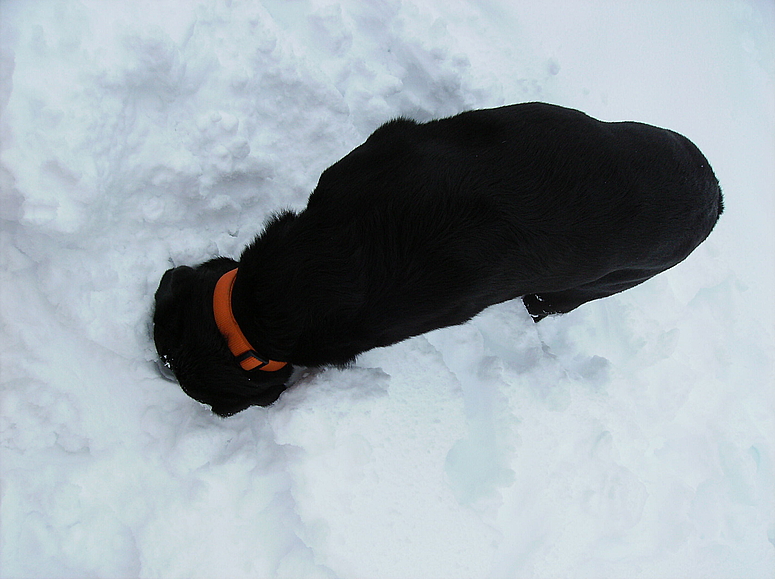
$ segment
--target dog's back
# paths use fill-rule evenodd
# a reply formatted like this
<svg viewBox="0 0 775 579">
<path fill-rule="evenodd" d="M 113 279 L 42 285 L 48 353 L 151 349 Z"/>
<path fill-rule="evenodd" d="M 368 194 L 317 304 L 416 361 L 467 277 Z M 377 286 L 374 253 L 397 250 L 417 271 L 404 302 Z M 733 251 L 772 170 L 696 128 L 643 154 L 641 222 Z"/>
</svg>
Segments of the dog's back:
<svg viewBox="0 0 775 579">
<path fill-rule="evenodd" d="M 706 159 L 688 139 L 671 131 L 633 122 L 604 123 L 577 111 L 538 102 L 463 113 L 454 117 L 422 124 L 400 118 L 383 125 L 362 145 L 324 172 L 300 219 L 314 219 L 318 227 L 337 231 L 330 248 L 340 255 L 364 256 L 359 271 L 372 271 L 380 283 L 365 282 L 374 292 L 388 284 L 398 296 L 410 290 L 414 300 L 425 291 L 440 301 L 446 293 L 473 296 L 494 303 L 519 296 L 563 291 L 594 282 L 614 272 L 634 271 L 641 281 L 680 262 L 709 234 L 722 210 L 720 188 Z"/>
</svg>

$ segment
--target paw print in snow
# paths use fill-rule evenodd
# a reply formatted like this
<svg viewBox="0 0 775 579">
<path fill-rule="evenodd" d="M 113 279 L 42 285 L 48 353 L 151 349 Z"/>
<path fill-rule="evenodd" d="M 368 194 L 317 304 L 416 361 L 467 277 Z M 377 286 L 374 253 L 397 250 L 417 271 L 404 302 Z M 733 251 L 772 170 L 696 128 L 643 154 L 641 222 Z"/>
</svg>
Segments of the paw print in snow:
<svg viewBox="0 0 775 579">
<path fill-rule="evenodd" d="M 196 123 L 200 133 L 200 149 L 199 153 L 204 171 L 203 178 L 214 180 L 220 175 L 234 171 L 237 164 L 248 156 L 250 152 L 250 147 L 247 139 L 240 135 L 240 120 L 235 116 L 225 112 L 214 111 L 200 117 Z"/>
</svg>

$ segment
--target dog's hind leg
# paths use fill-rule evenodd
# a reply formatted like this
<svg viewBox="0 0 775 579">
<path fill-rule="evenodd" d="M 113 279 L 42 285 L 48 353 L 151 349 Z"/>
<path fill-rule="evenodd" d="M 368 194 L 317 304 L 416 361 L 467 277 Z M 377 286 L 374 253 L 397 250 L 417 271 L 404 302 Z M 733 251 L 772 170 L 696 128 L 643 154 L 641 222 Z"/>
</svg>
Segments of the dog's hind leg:
<svg viewBox="0 0 775 579">
<path fill-rule="evenodd" d="M 612 272 L 595 281 L 570 289 L 557 292 L 548 292 L 523 296 L 523 302 L 535 323 L 550 315 L 568 313 L 581 305 L 590 301 L 606 297 L 631 288 L 649 279 L 662 270 L 631 269 Z"/>
</svg>

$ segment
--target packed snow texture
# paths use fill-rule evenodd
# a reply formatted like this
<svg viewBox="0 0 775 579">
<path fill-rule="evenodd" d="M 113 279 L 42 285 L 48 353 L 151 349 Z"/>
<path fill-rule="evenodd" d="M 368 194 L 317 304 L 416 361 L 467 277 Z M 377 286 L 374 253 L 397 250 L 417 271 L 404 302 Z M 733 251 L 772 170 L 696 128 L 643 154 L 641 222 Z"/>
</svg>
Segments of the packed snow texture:
<svg viewBox="0 0 775 579">
<path fill-rule="evenodd" d="M 772 578 L 775 567 L 774 461 L 775 113 L 775 9 L 769 0 L 702 2 L 539 2 L 435 0 L 161 0 L 2 0 L 0 99 L 2 215 L 2 363 L 2 490 L 0 574 L 4 577 L 325 578 L 570 578 L 637 577 Z M 274 404 L 221 420 L 157 374 L 149 326 L 155 287 L 170 264 L 195 264 L 217 255 L 237 256 L 274 210 L 303 207 L 322 170 L 362 142 L 378 125 L 400 114 L 424 121 L 470 109 L 534 100 L 575 107 L 604 120 L 637 120 L 670 128 L 689 136 L 709 158 L 724 189 L 727 209 L 713 234 L 686 261 L 637 288 L 535 325 L 518 301 L 490 308 L 470 322 L 363 354 L 351 368 L 310 370 Z"/>
</svg>

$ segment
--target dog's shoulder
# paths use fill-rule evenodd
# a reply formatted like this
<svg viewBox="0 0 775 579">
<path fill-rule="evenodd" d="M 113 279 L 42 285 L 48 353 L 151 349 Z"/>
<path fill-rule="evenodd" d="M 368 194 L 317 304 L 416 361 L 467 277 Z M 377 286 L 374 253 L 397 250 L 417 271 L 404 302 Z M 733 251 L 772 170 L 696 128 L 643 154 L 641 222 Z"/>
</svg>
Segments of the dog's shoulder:
<svg viewBox="0 0 775 579">
<path fill-rule="evenodd" d="M 406 117 L 398 117 L 384 123 L 379 127 L 369 136 L 364 144 L 378 145 L 382 146 L 394 143 L 400 143 L 402 139 L 414 136 L 414 131 L 420 124 L 416 121 Z"/>
<path fill-rule="evenodd" d="M 367 140 L 344 157 L 330 166 L 321 173 L 317 184 L 308 201 L 308 207 L 313 207 L 324 199 L 331 202 L 331 196 L 340 196 L 373 188 L 374 183 L 380 181 L 380 175 L 396 174 L 396 167 L 407 166 L 409 158 L 413 155 L 422 131 L 417 131 L 422 125 L 410 119 L 401 117 L 384 123 L 369 136 Z"/>
</svg>

